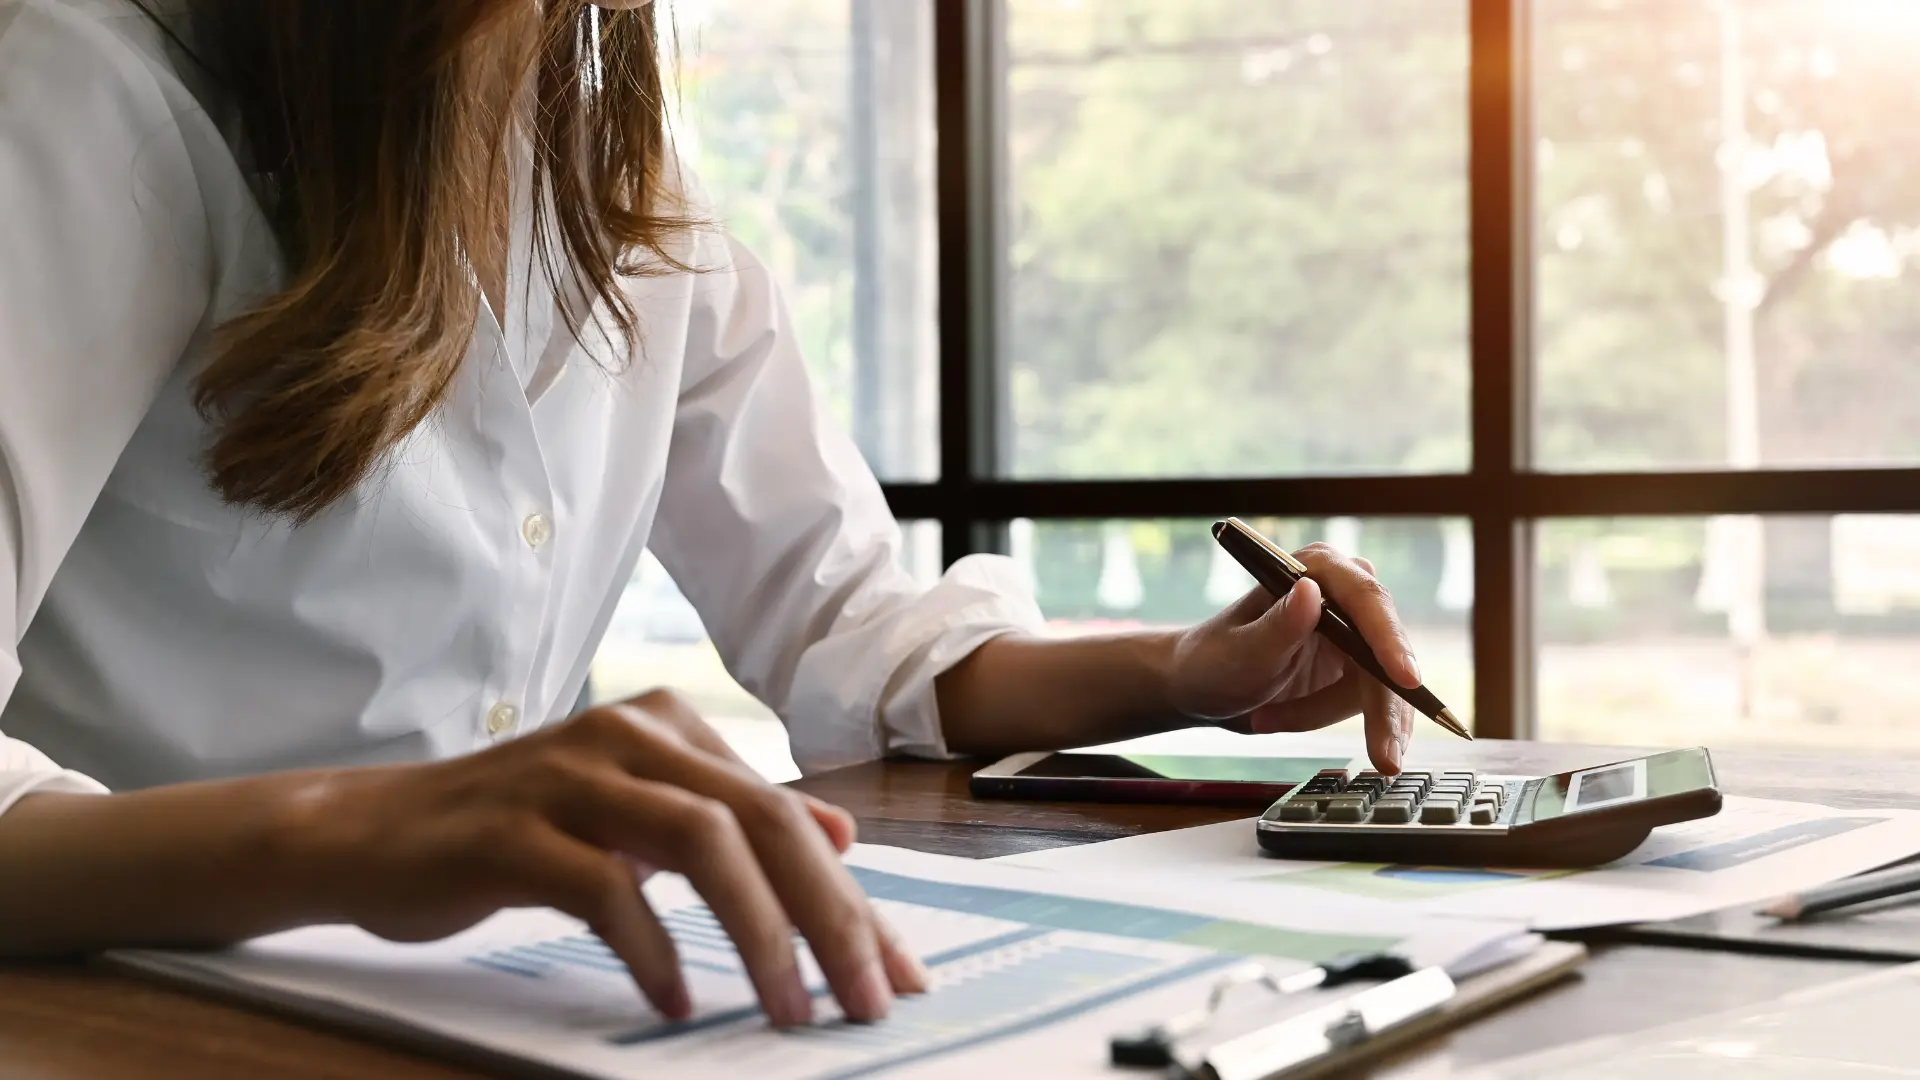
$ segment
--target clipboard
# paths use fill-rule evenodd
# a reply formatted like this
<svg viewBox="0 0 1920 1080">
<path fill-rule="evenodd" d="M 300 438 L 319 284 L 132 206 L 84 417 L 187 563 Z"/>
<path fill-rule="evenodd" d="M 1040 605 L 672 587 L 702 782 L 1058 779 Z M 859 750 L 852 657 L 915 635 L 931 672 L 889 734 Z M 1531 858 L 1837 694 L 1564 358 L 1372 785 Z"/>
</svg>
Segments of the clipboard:
<svg viewBox="0 0 1920 1080">
<path fill-rule="evenodd" d="M 1423 969 L 1356 991 L 1309 994 L 1304 1009 L 1236 1031 L 1195 1029 L 1197 1017 L 1187 1015 L 1169 1023 L 1182 1034 L 1178 1044 L 1170 1048 L 1168 1063 L 1156 1072 L 1132 1071 L 1132 1075 L 1180 1080 L 1316 1080 L 1350 1070 L 1419 1040 L 1456 1027 L 1572 975 L 1588 956 L 1580 943 L 1548 941 L 1518 960 L 1454 983 L 1440 968 Z M 1220 1009 L 1223 983 L 1205 1013 Z M 1268 990 L 1287 995 L 1285 984 L 1268 981 Z"/>
</svg>

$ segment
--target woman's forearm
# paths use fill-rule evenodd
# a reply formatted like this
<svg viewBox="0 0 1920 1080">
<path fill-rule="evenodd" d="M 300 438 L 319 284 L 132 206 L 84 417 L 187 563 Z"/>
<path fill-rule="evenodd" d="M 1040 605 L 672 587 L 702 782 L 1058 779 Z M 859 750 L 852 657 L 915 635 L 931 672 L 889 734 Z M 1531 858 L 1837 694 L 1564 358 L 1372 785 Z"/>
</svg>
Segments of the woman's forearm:
<svg viewBox="0 0 1920 1080">
<path fill-rule="evenodd" d="M 1170 700 L 1169 681 L 1179 634 L 1150 631 L 1059 639 L 1010 634 L 991 640 L 938 679 L 937 692 L 946 741 L 954 752 L 983 755 L 1062 748 L 1134 737 L 1190 725 Z"/>
<path fill-rule="evenodd" d="M 28 797 L 0 817 L 0 957 L 67 955 L 112 946 L 140 945 L 213 946 L 325 919 L 325 902 L 289 846 L 289 820 L 298 814 L 302 790 L 316 782 L 312 776 L 284 775 L 255 779 L 187 785 L 116 796 L 49 794 Z"/>
</svg>

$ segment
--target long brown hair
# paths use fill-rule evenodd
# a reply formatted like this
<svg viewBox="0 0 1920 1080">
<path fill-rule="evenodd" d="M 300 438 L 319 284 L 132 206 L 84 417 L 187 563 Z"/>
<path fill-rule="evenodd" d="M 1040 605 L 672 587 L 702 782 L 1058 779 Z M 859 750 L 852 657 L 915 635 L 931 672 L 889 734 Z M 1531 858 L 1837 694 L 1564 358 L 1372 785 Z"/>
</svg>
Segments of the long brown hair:
<svg viewBox="0 0 1920 1080">
<path fill-rule="evenodd" d="M 627 336 L 637 331 L 637 313 L 621 291 L 620 278 L 686 268 L 672 254 L 674 238 L 691 224 L 668 176 L 669 142 L 658 29 L 652 8 L 594 12 L 581 0 L 189 0 L 195 53 L 231 93 L 288 267 L 284 290 L 226 324 L 196 388 L 197 405 L 216 429 L 205 462 L 212 484 L 226 500 L 304 522 L 348 494 L 443 401 L 468 349 L 481 300 L 472 268 L 505 265 L 499 228 L 507 208 L 508 147 L 521 91 L 534 88 L 536 251 L 564 250 L 563 265 L 542 264 L 555 289 L 598 302 Z M 586 332 L 574 303 L 561 305 L 576 339 Z"/>
</svg>

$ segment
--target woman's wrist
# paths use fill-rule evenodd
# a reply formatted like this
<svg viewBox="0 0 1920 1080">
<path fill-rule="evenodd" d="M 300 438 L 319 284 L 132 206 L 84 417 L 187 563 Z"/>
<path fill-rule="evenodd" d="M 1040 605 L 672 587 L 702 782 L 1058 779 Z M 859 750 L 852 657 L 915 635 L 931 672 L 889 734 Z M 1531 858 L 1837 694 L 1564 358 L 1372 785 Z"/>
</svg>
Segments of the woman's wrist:
<svg viewBox="0 0 1920 1080">
<path fill-rule="evenodd" d="M 987 755 L 1078 746 L 1121 740 L 1184 726 L 1192 721 L 1177 705 L 1182 633 L 1155 630 L 1059 639 L 1014 634 L 994 639 L 940 678 L 938 688 L 942 722 L 950 747 L 960 752 Z"/>
<path fill-rule="evenodd" d="M 358 817 L 351 808 L 351 773 L 342 771 L 283 775 L 264 796 L 260 832 L 248 842 L 258 855 L 256 870 L 276 895 L 271 903 L 282 911 L 282 919 L 292 924 L 314 924 L 346 921 L 352 906 L 345 887 L 363 870 L 355 836 Z"/>
</svg>

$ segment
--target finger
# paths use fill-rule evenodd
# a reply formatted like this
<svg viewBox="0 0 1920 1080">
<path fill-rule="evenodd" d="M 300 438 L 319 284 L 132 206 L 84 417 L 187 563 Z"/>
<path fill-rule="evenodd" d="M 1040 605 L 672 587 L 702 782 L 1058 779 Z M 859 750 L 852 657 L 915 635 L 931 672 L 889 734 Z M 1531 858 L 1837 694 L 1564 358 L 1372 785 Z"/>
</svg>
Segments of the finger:
<svg viewBox="0 0 1920 1080">
<path fill-rule="evenodd" d="M 1214 617 L 1228 627 L 1238 627 L 1250 624 L 1261 618 L 1278 602 L 1277 598 L 1264 587 L 1257 585 Z"/>
<path fill-rule="evenodd" d="M 1267 704 L 1253 711 L 1249 717 L 1252 732 L 1259 734 L 1318 730 L 1346 720 L 1363 711 L 1363 685 L 1370 683 L 1377 686 L 1378 682 L 1356 668 L 1351 668 L 1348 673 L 1332 685 L 1299 698 Z"/>
<path fill-rule="evenodd" d="M 707 903 L 731 939 L 771 1023 L 783 1027 L 803 1025 L 813 1018 L 812 996 L 802 981 L 791 935 L 793 925 L 759 863 L 739 821 L 725 804 L 675 785 L 634 777 L 597 778 L 572 785 L 561 813 L 565 827 L 583 840 L 683 875 Z M 721 766 L 673 740 L 659 739 L 660 745 L 683 757 Z"/>
<path fill-rule="evenodd" d="M 1419 715 L 1412 705 L 1397 695 L 1393 696 L 1392 706 L 1399 735 L 1400 760 L 1404 768 L 1414 735 L 1418 725 Z"/>
<path fill-rule="evenodd" d="M 744 844 L 757 876 L 775 894 L 777 905 L 806 938 L 832 990 L 850 1019 L 868 1021 L 881 1019 L 892 1009 L 892 985 L 881 959 L 879 937 L 868 901 L 840 860 L 827 835 L 798 794 L 667 739 L 652 738 L 642 729 L 631 729 L 623 764 L 632 775 L 662 782 L 714 801 L 731 810 L 729 842 L 736 837 Z"/>
<path fill-rule="evenodd" d="M 1313 634 L 1322 613 L 1323 592 L 1319 584 L 1311 578 L 1304 578 L 1296 582 L 1286 596 L 1271 605 L 1250 628 L 1276 656 L 1289 655 Z"/>
<path fill-rule="evenodd" d="M 1374 575 L 1355 561 L 1324 545 L 1313 545 L 1301 552 L 1299 556 L 1325 591 L 1350 617 L 1355 628 L 1372 648 L 1389 676 L 1405 688 L 1421 686 L 1422 679 L 1408 639 L 1389 593 Z"/>
<path fill-rule="evenodd" d="M 857 841 L 857 824 L 851 814 L 843 808 L 802 793 L 802 798 L 815 821 L 827 835 L 830 842 L 837 852 L 844 855 Z"/>
<path fill-rule="evenodd" d="M 747 836 L 781 903 L 811 947 L 825 977 L 850 1019 L 868 1022 L 884 1018 L 891 1009 L 895 982 L 885 963 L 882 935 L 868 900 L 838 858 L 824 831 L 818 827 L 804 801 L 785 789 L 763 784 L 759 790 L 717 794 L 734 806 L 747 826 Z"/>
<path fill-rule="evenodd" d="M 930 974 L 922 961 L 914 954 L 884 915 L 876 911 L 873 916 L 880 940 L 882 960 L 894 990 L 899 993 L 914 994 L 927 992 L 930 985 Z"/>
<path fill-rule="evenodd" d="M 1395 694 L 1377 680 L 1363 677 L 1360 681 L 1365 730 L 1369 757 L 1375 768 L 1382 773 L 1392 775 L 1401 772 L 1404 734 L 1396 705 L 1399 700 Z"/>
<path fill-rule="evenodd" d="M 595 848 L 557 830 L 541 827 L 500 851 L 513 874 L 530 883 L 534 894 L 527 898 L 578 918 L 624 963 L 636 985 L 654 1008 L 669 1020 L 684 1020 L 692 1015 L 692 1005 L 674 943 L 648 903 L 631 868 L 620 857 Z"/>
<path fill-rule="evenodd" d="M 691 746 L 745 768 L 746 764 L 729 743 L 680 694 L 656 689 L 621 704 L 625 707 L 640 710 L 665 723 Z"/>
<path fill-rule="evenodd" d="M 727 741 L 714 730 L 684 698 L 671 692 L 653 691 L 621 703 L 623 708 L 637 710 L 663 722 L 691 746 L 743 769 L 751 769 Z M 809 796 L 804 796 L 821 828 L 825 830 L 836 850 L 843 853 L 857 841 L 857 828 L 851 815 L 841 808 Z"/>
</svg>

